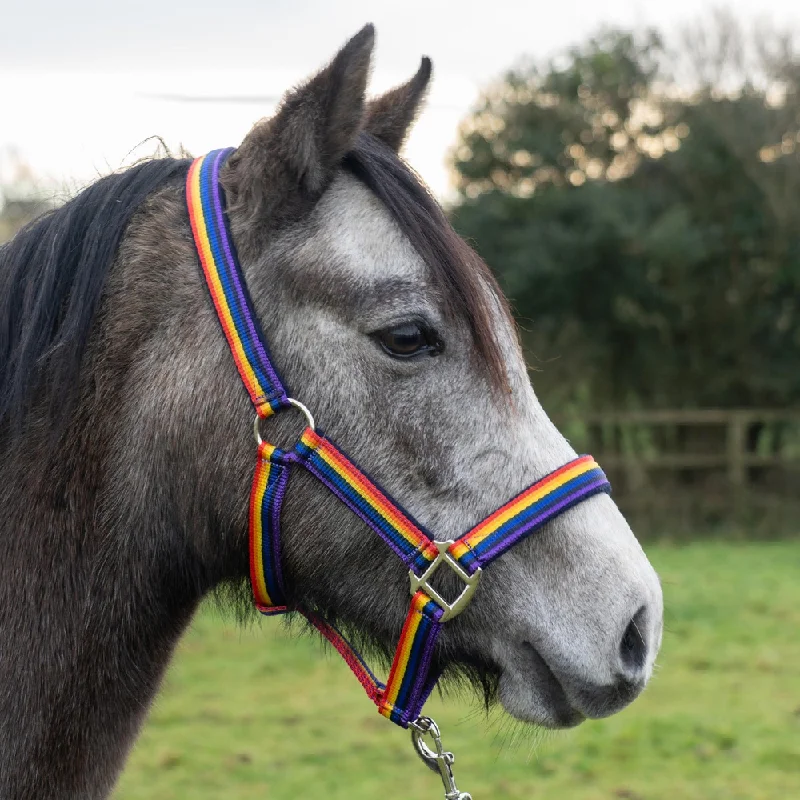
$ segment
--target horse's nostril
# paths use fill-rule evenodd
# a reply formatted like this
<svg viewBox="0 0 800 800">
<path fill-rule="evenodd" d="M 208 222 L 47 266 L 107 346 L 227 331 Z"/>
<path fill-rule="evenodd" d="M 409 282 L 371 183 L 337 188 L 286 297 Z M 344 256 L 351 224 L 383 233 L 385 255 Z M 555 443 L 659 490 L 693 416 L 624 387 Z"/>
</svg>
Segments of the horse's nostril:
<svg viewBox="0 0 800 800">
<path fill-rule="evenodd" d="M 620 657 L 623 668 L 630 675 L 638 675 L 644 668 L 647 658 L 647 644 L 645 636 L 647 629 L 646 609 L 643 605 L 636 613 L 628 625 L 620 643 Z"/>
</svg>

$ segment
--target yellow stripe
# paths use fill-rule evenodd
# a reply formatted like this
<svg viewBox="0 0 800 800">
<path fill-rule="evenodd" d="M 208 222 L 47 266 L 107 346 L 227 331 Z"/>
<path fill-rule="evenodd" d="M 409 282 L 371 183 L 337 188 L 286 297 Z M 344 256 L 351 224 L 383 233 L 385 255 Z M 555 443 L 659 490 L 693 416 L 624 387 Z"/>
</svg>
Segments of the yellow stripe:
<svg viewBox="0 0 800 800">
<path fill-rule="evenodd" d="M 271 468 L 271 463 L 265 460 L 260 468 L 258 483 L 254 489 L 255 500 L 254 515 L 254 550 L 256 570 L 256 588 L 261 602 L 266 605 L 274 605 L 268 593 L 264 577 L 263 551 L 262 503 L 268 482 Z"/>
<path fill-rule="evenodd" d="M 421 615 L 417 612 L 415 614 L 407 634 L 402 643 L 397 656 L 398 660 L 398 667 L 393 676 L 393 680 L 387 688 L 386 696 L 387 702 L 393 705 L 396 701 L 407 668 L 411 650 L 417 630 L 421 621 Z"/>
<path fill-rule="evenodd" d="M 596 462 L 587 462 L 578 465 L 560 475 L 556 480 L 548 482 L 538 490 L 527 497 L 514 504 L 502 514 L 493 520 L 488 528 L 482 529 L 480 524 L 473 533 L 468 534 L 465 539 L 472 547 L 477 545 L 520 512 L 537 502 L 550 493 L 576 477 L 597 467 Z"/>
<path fill-rule="evenodd" d="M 450 548 L 452 556 L 456 559 L 460 558 L 470 549 L 463 542 L 459 541 L 454 545 Z"/>
<path fill-rule="evenodd" d="M 209 268 L 207 273 L 214 288 L 214 293 L 219 302 L 218 307 L 224 318 L 226 326 L 231 333 L 231 346 L 235 349 L 237 357 L 245 372 L 245 382 L 254 397 L 266 395 L 252 368 L 246 355 L 237 332 L 218 273 L 218 266 L 212 252 L 201 198 L 200 185 L 201 165 L 197 166 L 193 176 L 191 188 L 192 201 L 195 211 L 195 222 L 199 240 L 196 245 L 201 249 L 203 261 Z"/>
<path fill-rule="evenodd" d="M 396 513 L 388 502 L 382 502 L 379 506 L 359 488 L 351 477 L 339 467 L 333 458 L 326 451 L 324 447 L 317 450 L 322 459 L 339 475 L 368 503 L 413 546 L 419 546 L 419 540 L 415 530 L 409 528 L 408 523 Z"/>
<path fill-rule="evenodd" d="M 392 706 L 396 701 L 408 664 L 416 635 L 422 619 L 422 609 L 428 602 L 428 597 L 421 593 L 414 597 L 412 605 L 414 612 L 410 625 L 406 630 L 406 634 L 399 646 L 396 657 L 396 664 L 398 668 L 393 671 L 391 684 L 386 687 L 385 702 Z"/>
</svg>

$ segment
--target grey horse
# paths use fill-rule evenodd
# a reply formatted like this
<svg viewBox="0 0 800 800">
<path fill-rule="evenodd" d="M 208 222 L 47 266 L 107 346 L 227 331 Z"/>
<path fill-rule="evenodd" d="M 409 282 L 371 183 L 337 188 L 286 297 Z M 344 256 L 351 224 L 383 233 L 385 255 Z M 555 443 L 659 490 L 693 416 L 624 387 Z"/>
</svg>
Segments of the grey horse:
<svg viewBox="0 0 800 800">
<path fill-rule="evenodd" d="M 250 436 L 251 410 L 204 286 L 191 236 L 184 195 L 187 161 L 160 158 L 100 180 L 58 210 L 35 222 L 0 250 L 0 798 L 96 798 L 109 795 L 179 638 L 203 598 L 216 590 L 244 604 L 248 596 L 247 505 L 255 450 Z M 490 271 L 453 231 L 439 207 L 397 154 L 418 111 L 432 72 L 427 58 L 411 81 L 371 101 L 365 97 L 374 33 L 367 25 L 312 79 L 288 93 L 275 116 L 254 126 L 222 173 L 236 245 L 277 369 L 330 435 L 439 539 L 455 538 L 530 483 L 576 456 L 534 396 L 511 316 Z M 658 578 L 612 499 L 600 494 L 564 514 L 500 559 L 486 574 L 469 609 L 446 626 L 434 657 L 447 676 L 465 675 L 516 719 L 557 729 L 614 713 L 638 696 L 650 677 L 662 635 L 662 596 Z M 309 475 L 291 479 L 284 508 L 282 547 L 287 588 L 296 606 L 319 612 L 386 654 L 395 646 L 408 604 L 408 576 L 382 542 Z M 299 427 L 290 413 L 261 427 L 276 443 L 291 442 Z"/>
</svg>

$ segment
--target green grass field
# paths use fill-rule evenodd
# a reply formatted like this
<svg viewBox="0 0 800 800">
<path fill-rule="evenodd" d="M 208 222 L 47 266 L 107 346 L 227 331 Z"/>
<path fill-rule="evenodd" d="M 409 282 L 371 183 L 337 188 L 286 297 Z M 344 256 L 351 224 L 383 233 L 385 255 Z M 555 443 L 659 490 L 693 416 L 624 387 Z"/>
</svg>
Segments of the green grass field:
<svg viewBox="0 0 800 800">
<path fill-rule="evenodd" d="M 434 698 L 427 708 L 443 728 L 445 744 L 457 754 L 456 774 L 460 788 L 480 800 L 518 798 L 665 800 L 709 800 L 716 798 L 755 800 L 800 799 L 800 541 L 776 544 L 698 544 L 682 547 L 654 546 L 646 548 L 665 585 L 666 629 L 658 670 L 647 692 L 629 708 L 611 719 L 589 722 L 570 732 L 544 733 L 517 727 L 497 713 L 489 719 L 467 700 Z M 324 797 L 330 800 L 378 798 L 441 798 L 440 780 L 414 757 L 406 734 L 378 716 L 343 663 L 329 655 L 313 639 L 288 637 L 275 619 L 243 632 L 208 610 L 199 616 L 184 640 L 116 792 L 116 800 L 188 798 L 237 800 Z"/>
</svg>

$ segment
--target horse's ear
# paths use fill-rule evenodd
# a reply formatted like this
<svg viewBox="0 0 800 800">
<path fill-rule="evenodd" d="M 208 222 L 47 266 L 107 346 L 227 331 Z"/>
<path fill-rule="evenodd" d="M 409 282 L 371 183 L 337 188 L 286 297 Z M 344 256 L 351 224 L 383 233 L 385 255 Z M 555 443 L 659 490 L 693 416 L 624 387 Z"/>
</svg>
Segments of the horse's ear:
<svg viewBox="0 0 800 800">
<path fill-rule="evenodd" d="M 252 208 L 272 204 L 266 199 L 270 197 L 280 202 L 279 196 L 298 189 L 306 196 L 313 198 L 322 192 L 346 153 L 350 150 L 363 125 L 366 89 L 374 40 L 374 27 L 369 23 L 349 40 L 329 64 L 304 84 L 288 92 L 274 116 L 257 124 L 232 156 L 227 180 L 239 204 Z"/>
<path fill-rule="evenodd" d="M 410 81 L 389 91 L 370 102 L 367 107 L 365 130 L 384 142 L 397 152 L 401 147 L 419 111 L 430 81 L 432 69 L 432 61 L 427 57 L 423 57 L 419 69 Z"/>
</svg>

